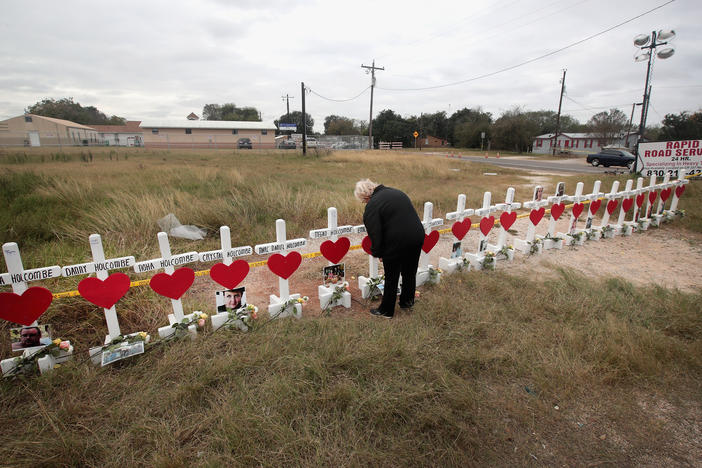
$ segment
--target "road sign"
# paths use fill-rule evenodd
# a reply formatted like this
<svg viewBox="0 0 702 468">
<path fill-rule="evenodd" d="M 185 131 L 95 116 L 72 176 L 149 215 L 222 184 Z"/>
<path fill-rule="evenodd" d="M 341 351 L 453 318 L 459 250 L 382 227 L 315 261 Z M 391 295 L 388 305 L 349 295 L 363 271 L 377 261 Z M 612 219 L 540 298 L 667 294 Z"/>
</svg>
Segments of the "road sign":
<svg viewBox="0 0 702 468">
<path fill-rule="evenodd" d="M 413 134 L 414 138 L 416 138 L 420 135 L 419 134 L 416 130 Z"/>
</svg>

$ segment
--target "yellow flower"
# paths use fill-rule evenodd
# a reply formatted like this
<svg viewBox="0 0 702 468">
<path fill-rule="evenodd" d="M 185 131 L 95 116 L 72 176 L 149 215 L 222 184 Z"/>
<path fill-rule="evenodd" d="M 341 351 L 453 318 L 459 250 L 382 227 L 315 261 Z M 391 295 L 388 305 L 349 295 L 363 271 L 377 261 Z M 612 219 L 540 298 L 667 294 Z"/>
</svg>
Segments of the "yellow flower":
<svg viewBox="0 0 702 468">
<path fill-rule="evenodd" d="M 59 338 L 55 339 L 52 342 L 54 345 L 59 346 L 62 340 Z"/>
<path fill-rule="evenodd" d="M 147 335 L 147 333 L 145 332 L 140 332 L 138 333 L 140 337 L 145 339 Z"/>
<path fill-rule="evenodd" d="M 207 319 L 208 317 L 209 316 L 205 313 L 201 313 L 200 316 L 201 319 Z"/>
<path fill-rule="evenodd" d="M 304 303 L 304 300 L 302 298 L 298 298 L 297 301 L 299 303 Z"/>
</svg>

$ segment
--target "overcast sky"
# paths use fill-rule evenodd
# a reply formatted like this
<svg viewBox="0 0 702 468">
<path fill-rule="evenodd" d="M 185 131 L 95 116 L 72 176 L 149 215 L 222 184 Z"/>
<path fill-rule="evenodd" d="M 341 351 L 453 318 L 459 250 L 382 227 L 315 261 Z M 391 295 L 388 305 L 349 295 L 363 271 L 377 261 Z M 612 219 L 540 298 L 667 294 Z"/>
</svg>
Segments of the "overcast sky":
<svg viewBox="0 0 702 468">
<path fill-rule="evenodd" d="M 25 108 L 45 98 L 73 97 L 77 103 L 132 120 L 185 118 L 191 111 L 201 115 L 204 104 L 233 102 L 238 106 L 255 106 L 269 122 L 286 112 L 282 96 L 289 93 L 291 110 L 301 110 L 301 81 L 311 90 L 306 99 L 307 112 L 315 118 L 315 131 L 322 131 L 325 116 L 335 114 L 368 121 L 371 78 L 360 65 L 379 65 L 373 107 L 374 115 L 386 108 L 406 116 L 479 107 L 496 117 L 517 105 L 527 110 L 557 110 L 562 70 L 567 69 L 563 111 L 584 123 L 595 113 L 617 106 L 629 117 L 633 103 L 642 99 L 647 64 L 634 62 L 633 36 L 661 29 L 676 30 L 674 57 L 655 61 L 649 124 L 659 123 L 665 114 L 702 109 L 702 0 L 445 0 L 425 1 L 247 0 L 149 1 L 3 0 L 0 21 L 0 120 L 22 114 Z M 612 28 L 613 29 L 562 51 L 558 50 Z M 474 78 L 515 67 L 488 77 Z M 357 97 L 347 102 L 330 101 Z"/>
</svg>

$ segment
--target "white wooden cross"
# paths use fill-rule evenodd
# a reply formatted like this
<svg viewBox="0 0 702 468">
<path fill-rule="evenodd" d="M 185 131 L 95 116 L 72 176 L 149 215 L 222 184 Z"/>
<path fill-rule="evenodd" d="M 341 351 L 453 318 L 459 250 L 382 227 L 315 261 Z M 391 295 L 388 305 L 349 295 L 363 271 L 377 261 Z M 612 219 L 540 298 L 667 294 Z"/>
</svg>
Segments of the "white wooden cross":
<svg viewBox="0 0 702 468">
<path fill-rule="evenodd" d="M 499 220 L 502 221 L 504 215 L 505 217 L 505 221 L 508 221 L 508 217 L 516 219 L 516 213 L 512 216 L 513 210 L 521 208 L 521 203 L 515 203 L 514 200 L 515 189 L 512 187 L 508 187 L 504 203 L 499 203 L 495 205 L 496 210 L 503 212 Z M 502 222 L 500 222 L 500 227 L 497 244 L 493 245 L 488 243 L 487 247 L 489 251 L 496 253 L 500 252 L 505 245 L 507 233 L 507 230 Z M 512 261 L 514 253 L 513 249 L 507 249 L 507 260 Z"/>
<path fill-rule="evenodd" d="M 485 253 L 487 249 L 487 236 L 481 230 L 479 233 L 479 240 L 478 249 L 475 254 L 469 253 L 466 254 L 466 258 L 468 258 L 471 264 L 473 269 L 482 269 L 482 263 L 485 257 Z M 491 202 L 491 192 L 484 192 L 482 207 L 476 210 L 475 209 L 475 214 L 481 218 L 488 217 L 489 215 L 497 210 L 496 206 L 490 204 Z"/>
<path fill-rule="evenodd" d="M 603 231 L 603 237 L 614 237 L 614 227 L 609 225 L 610 214 L 607 208 L 607 204 L 612 201 L 617 199 L 620 196 L 618 192 L 619 186 L 619 181 L 614 181 L 611 189 L 609 193 L 605 194 L 605 209 L 601 220 L 600 229 L 608 229 L 605 231 Z"/>
<path fill-rule="evenodd" d="M 587 212 L 585 228 L 584 230 L 589 233 L 589 239 L 599 241 L 601 233 L 600 230 L 591 228 L 595 212 L 597 212 L 601 206 L 602 201 L 598 200 L 603 197 L 604 193 L 600 192 L 601 180 L 596 180 L 593 187 L 593 191 L 585 197 L 590 201 L 589 205 L 587 207 Z M 597 206 L 598 208 L 593 211 L 593 206 Z"/>
<path fill-rule="evenodd" d="M 514 239 L 515 248 L 526 254 L 532 253 L 531 249 L 536 235 L 536 227 L 532 221 L 531 222 L 531 215 L 527 230 L 527 233 L 524 240 L 520 239 Z M 543 186 L 536 186 L 534 190 L 534 195 L 532 200 L 524 202 L 522 206 L 531 210 L 539 210 L 549 204 L 548 200 L 538 198 L 543 191 Z M 542 252 L 540 247 L 533 253 L 538 253 Z"/>
<path fill-rule="evenodd" d="M 465 209 L 466 198 L 465 194 L 459 194 L 458 197 L 456 211 L 447 213 L 445 217 L 449 220 L 454 220 L 457 222 L 463 222 L 465 218 L 474 214 L 474 209 Z M 463 257 L 462 255 L 456 258 L 449 258 L 439 257 L 439 267 L 444 273 L 449 274 L 454 272 L 463 267 Z M 453 244 L 462 241 L 452 234 L 453 238 Z M 470 267 L 469 262 L 466 267 L 467 271 Z"/>
<path fill-rule="evenodd" d="M 199 260 L 199 254 L 194 251 L 172 256 L 167 233 L 163 232 L 159 232 L 157 236 L 160 250 L 161 258 L 139 262 L 134 265 L 134 271 L 138 273 L 142 273 L 159 269 L 163 269 L 168 275 L 172 275 L 175 271 L 175 267 L 194 262 Z M 169 325 L 164 327 L 159 327 L 159 335 L 163 337 L 168 336 L 176 331 L 172 326 L 174 323 L 181 322 L 185 316 L 183 310 L 181 299 L 171 299 L 173 314 L 168 314 Z M 188 317 L 193 315 L 189 313 Z"/>
<path fill-rule="evenodd" d="M 546 236 L 536 236 L 543 240 L 543 249 L 547 250 L 550 249 L 561 249 L 563 245 L 563 239 L 555 240 L 553 239 L 556 225 L 556 220 L 553 215 L 554 205 L 558 205 L 567 199 L 565 193 L 565 182 L 559 182 L 556 187 L 556 194 L 548 197 L 548 203 L 552 204 L 550 218 Z M 562 214 L 557 219 L 564 215 Z"/>
<path fill-rule="evenodd" d="M 670 182 L 670 174 L 666 172 L 662 183 L 657 185 L 658 191 L 658 203 L 653 214 L 650 218 L 655 218 L 656 224 L 660 224 L 660 222 L 664 215 L 662 215 L 666 201 L 665 202 L 661 196 L 661 192 L 669 188 L 674 184 Z"/>
<path fill-rule="evenodd" d="M 642 207 L 643 207 L 643 198 L 645 198 L 643 183 L 644 180 L 643 177 L 638 177 L 636 183 L 636 189 L 634 189 L 634 200 L 632 221 L 630 223 L 634 224 L 634 223 L 638 224 L 640 213 L 643 209 L 639 207 L 637 200 L 642 199 Z M 641 230 L 646 230 L 648 222 L 643 220 L 640 224 Z M 643 224 L 646 224 L 646 227 L 643 227 Z"/>
<path fill-rule="evenodd" d="M 625 201 L 630 200 L 632 201 L 627 202 L 633 204 L 628 208 L 631 209 L 635 203 L 635 197 L 636 191 L 632 190 L 633 184 L 633 179 L 627 179 L 624 191 L 620 192 L 622 198 L 620 202 L 620 210 L 617 222 L 615 226 L 615 235 L 621 235 L 628 236 L 632 234 L 633 228 L 631 225 L 624 222 L 626 217 L 627 211 L 625 208 Z"/>
<path fill-rule="evenodd" d="M 649 223 L 650 225 L 650 220 L 652 212 L 652 208 L 653 204 L 650 201 L 649 197 L 651 192 L 656 190 L 656 174 L 651 174 L 650 179 L 649 186 L 644 189 L 645 199 L 645 205 L 646 207 L 643 213 L 642 219 L 643 218 L 647 220 L 647 227 Z"/>
<path fill-rule="evenodd" d="M 10 284 L 14 294 L 21 296 L 29 289 L 27 282 L 56 278 L 62 274 L 59 265 L 28 270 L 24 269 L 18 245 L 13 242 L 3 244 L 3 252 L 8 272 L 0 275 L 0 285 Z M 53 369 L 54 364 L 66 361 L 72 357 L 73 349 L 69 342 L 69 351 L 60 351 L 60 355 L 56 357 L 49 355 L 37 359 L 38 367 L 42 373 Z M 14 357 L 0 361 L 0 367 L 4 375 L 13 371 L 17 364 Z M 28 357 L 47 345 L 41 345 L 37 347 L 24 348 L 23 357 Z M 34 319 L 29 326 L 38 326 L 38 320 Z"/>
<path fill-rule="evenodd" d="M 300 298 L 300 294 L 290 294 L 288 280 L 278 276 L 280 296 L 270 295 L 269 297 L 270 301 L 268 311 L 271 318 L 283 318 L 291 315 L 301 319 L 302 309 L 301 303 L 293 303 L 288 301 L 296 300 Z M 288 240 L 286 238 L 286 223 L 282 218 L 276 221 L 276 242 L 264 244 L 254 245 L 254 252 L 261 255 L 279 253 L 284 255 L 288 250 L 301 248 L 307 246 L 307 240 L 304 238 L 299 238 Z"/>
<path fill-rule="evenodd" d="M 429 263 L 429 254 L 422 250 L 420 253 L 419 265 L 416 276 L 416 285 L 419 286 L 432 279 L 429 270 L 434 268 Z M 443 225 L 443 218 L 432 218 L 433 212 L 433 204 L 430 202 L 425 202 L 422 223 L 425 231 L 425 235 L 431 235 L 433 227 Z M 438 272 L 434 277 L 433 282 L 438 283 L 440 279 L 440 275 Z"/>
<path fill-rule="evenodd" d="M 324 229 L 311 230 L 309 234 L 312 239 L 330 238 L 331 242 L 337 242 L 339 235 L 348 234 L 353 232 L 353 226 L 347 225 L 339 227 L 337 223 L 337 209 L 334 207 L 329 207 L 327 211 L 328 213 L 328 227 Z M 318 286 L 318 295 L 320 302 L 320 308 L 323 310 L 330 306 L 330 302 L 334 292 L 335 288 L 349 285 L 345 280 L 343 284 L 333 284 L 328 287 L 324 285 Z M 335 300 L 331 307 L 342 305 L 346 308 L 351 308 L 351 296 L 348 291 L 344 291 L 339 299 Z M 328 265 L 334 264 L 329 261 Z"/>
<path fill-rule="evenodd" d="M 689 184 L 689 180 L 684 177 L 684 171 L 680 170 L 679 173 L 680 175 L 673 188 L 673 196 L 669 210 L 671 213 L 676 211 L 678 203 L 680 196 L 678 195 L 679 191 L 685 191 L 685 184 Z"/>
<path fill-rule="evenodd" d="M 71 276 L 95 273 L 97 278 L 103 281 L 108 278 L 110 270 L 127 268 L 134 265 L 135 261 L 133 256 L 122 257 L 106 260 L 103 246 L 100 234 L 90 234 L 89 239 L 93 261 L 92 262 L 62 267 L 62 275 L 67 277 Z M 108 309 L 105 307 L 104 312 L 108 329 L 108 333 L 105 339 L 105 344 L 109 344 L 112 340 L 121 334 L 115 306 Z"/>
<path fill-rule="evenodd" d="M 368 254 L 369 266 L 369 276 L 367 277 L 359 274 L 358 281 L 358 286 L 362 294 L 362 298 L 366 299 L 371 296 L 372 291 L 368 284 L 371 281 L 375 281 L 379 276 L 379 262 L 378 258 L 374 257 L 370 254 Z M 366 234 L 367 232 L 365 225 L 358 225 L 353 227 L 353 232 L 359 234 Z M 379 285 L 385 283 L 380 281 Z"/>
<path fill-rule="evenodd" d="M 564 197 L 566 201 L 574 203 L 572 208 L 571 206 L 568 228 L 568 233 L 558 233 L 558 237 L 564 237 L 566 245 L 578 244 L 581 245 L 584 243 L 584 235 L 581 235 L 579 241 L 573 235 L 582 230 L 577 229 L 577 221 L 579 217 L 575 217 L 576 206 L 581 206 L 581 210 L 580 214 L 585 211 L 585 206 L 581 203 L 587 199 L 587 195 L 583 195 L 584 184 L 581 182 L 576 183 L 576 189 L 574 195 Z"/>
<path fill-rule="evenodd" d="M 233 259 L 237 257 L 250 255 L 254 252 L 251 246 L 242 246 L 234 248 L 231 247 L 231 234 L 229 226 L 220 226 L 220 249 L 211 251 L 199 252 L 199 260 L 202 262 L 221 261 L 224 265 L 229 266 L 233 263 Z M 220 313 L 214 314 L 210 316 L 213 330 L 216 330 L 229 320 L 229 313 L 225 311 Z M 244 323 L 239 320 L 234 323 L 234 325 L 245 331 L 249 329 Z"/>
</svg>

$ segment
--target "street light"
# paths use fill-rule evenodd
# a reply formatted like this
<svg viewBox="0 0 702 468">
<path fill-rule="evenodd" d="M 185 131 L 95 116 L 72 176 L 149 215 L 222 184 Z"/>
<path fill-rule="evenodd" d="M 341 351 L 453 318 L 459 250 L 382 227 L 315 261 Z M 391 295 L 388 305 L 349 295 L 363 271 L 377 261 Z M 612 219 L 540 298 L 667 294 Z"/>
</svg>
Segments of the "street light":
<svg viewBox="0 0 702 468">
<path fill-rule="evenodd" d="M 650 35 L 641 34 L 636 36 L 633 40 L 635 47 L 639 48 L 634 57 L 635 62 L 647 61 L 647 73 L 642 104 L 641 117 L 636 148 L 636 154 L 638 155 L 638 147 L 643 137 L 650 101 L 651 87 L 650 80 L 654 54 L 661 59 L 666 59 L 671 57 L 674 53 L 674 48 L 670 46 L 661 49 L 656 52 L 656 48 L 662 46 L 667 45 L 669 40 L 675 38 L 676 34 L 674 30 L 659 30 L 658 32 L 654 31 Z M 634 162 L 634 172 L 637 172 L 638 156 Z M 665 42 L 658 42 L 660 40 Z"/>
</svg>

